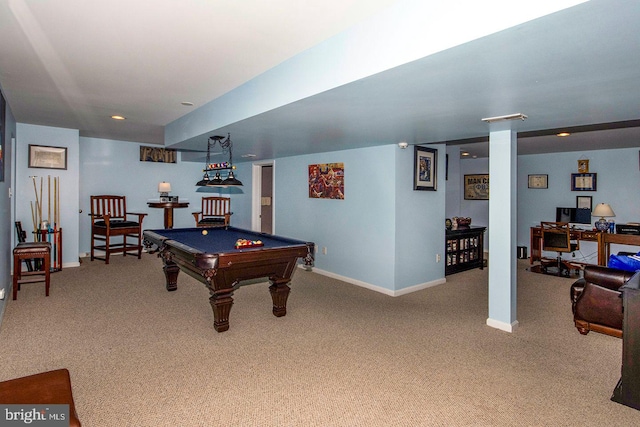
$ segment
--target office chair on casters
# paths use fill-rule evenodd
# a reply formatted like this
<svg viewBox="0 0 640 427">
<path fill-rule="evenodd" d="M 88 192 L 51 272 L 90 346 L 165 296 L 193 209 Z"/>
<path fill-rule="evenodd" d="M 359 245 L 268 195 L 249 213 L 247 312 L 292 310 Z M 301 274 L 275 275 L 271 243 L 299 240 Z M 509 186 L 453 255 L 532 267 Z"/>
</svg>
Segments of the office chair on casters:
<svg viewBox="0 0 640 427">
<path fill-rule="evenodd" d="M 557 275 L 562 276 L 569 277 L 570 273 L 570 269 L 565 263 L 562 258 L 562 253 L 570 253 L 578 249 L 578 243 L 571 243 L 570 228 L 569 223 L 565 222 L 541 222 L 542 234 L 542 251 L 553 251 L 557 252 L 557 256 L 555 260 L 550 262 L 543 259 L 541 261 L 541 265 L 543 273 L 548 273 L 548 267 L 552 267 L 557 268 Z"/>
</svg>

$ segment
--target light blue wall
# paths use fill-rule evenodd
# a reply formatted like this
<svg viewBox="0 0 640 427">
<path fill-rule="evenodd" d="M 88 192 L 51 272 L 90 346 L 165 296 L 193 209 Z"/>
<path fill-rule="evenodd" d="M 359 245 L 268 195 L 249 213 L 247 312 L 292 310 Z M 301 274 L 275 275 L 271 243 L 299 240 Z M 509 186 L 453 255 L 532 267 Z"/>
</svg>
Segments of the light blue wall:
<svg viewBox="0 0 640 427">
<path fill-rule="evenodd" d="M 518 156 L 518 246 L 529 246 L 530 227 L 537 225 L 542 221 L 555 221 L 555 207 L 576 207 L 576 196 L 592 196 L 593 207 L 602 202 L 610 204 L 616 215 L 614 219 L 617 223 L 640 222 L 640 193 L 637 186 L 640 181 L 639 152 L 637 148 L 576 152 Z M 577 173 L 577 160 L 589 159 L 589 171 L 597 174 L 597 191 L 571 191 L 570 179 L 571 173 Z M 582 242 L 580 250 L 576 255 L 577 259 L 592 263 L 597 263 L 596 243 Z M 548 189 L 529 189 L 527 184 L 528 174 L 548 174 Z M 637 252 L 640 248 L 626 246 L 612 245 L 612 252 L 633 250 Z"/>
<path fill-rule="evenodd" d="M 183 201 L 189 201 L 189 208 L 174 209 L 174 227 L 193 227 L 195 223 L 192 213 L 200 210 L 202 195 L 220 195 L 220 191 L 210 188 L 196 187 L 195 183 L 202 179 L 203 164 L 191 162 L 182 162 L 179 154 L 177 163 L 140 162 L 140 146 L 147 144 L 82 137 L 80 141 L 80 170 L 81 182 L 79 192 L 80 209 L 84 212 L 80 215 L 80 252 L 86 255 L 90 250 L 90 196 L 104 194 L 122 195 L 127 197 L 127 211 L 132 212 L 148 213 L 143 222 L 143 229 L 163 228 L 163 209 L 148 208 L 147 201 L 159 199 L 158 183 L 163 181 L 170 182 L 172 189 L 170 195 L 177 196 Z M 231 224 L 236 225 L 237 216 L 233 215 Z M 238 211 L 238 207 L 232 202 L 232 209 Z"/>
<path fill-rule="evenodd" d="M 21 221 L 27 233 L 34 230 L 31 211 L 31 203 L 35 204 L 36 199 L 32 176 L 36 176 L 38 193 L 40 189 L 40 179 L 43 178 L 43 219 L 47 219 L 48 211 L 47 201 L 51 201 L 53 210 L 53 183 L 54 177 L 59 177 L 60 187 L 60 225 L 62 229 L 62 247 L 63 251 L 62 258 L 63 267 L 79 266 L 78 251 L 78 240 L 79 236 L 78 219 L 79 163 L 79 130 L 32 125 L 17 123 L 16 150 L 16 181 L 15 185 L 16 195 L 16 220 Z M 28 160 L 29 144 L 62 147 L 67 147 L 67 170 L 28 168 Z M 47 196 L 48 180 L 51 175 L 51 199 Z"/>
<path fill-rule="evenodd" d="M 312 155 L 291 157 L 278 159 L 275 166 L 275 232 L 280 235 L 290 236 L 312 241 L 317 245 L 316 267 L 332 273 L 386 289 L 394 289 L 395 235 L 394 156 L 397 145 L 355 150 L 349 150 Z M 344 162 L 345 174 L 345 200 L 311 199 L 308 194 L 308 165 L 312 164 Z M 327 255 L 322 254 L 323 247 L 327 247 Z"/>
<path fill-rule="evenodd" d="M 6 303 L 10 294 L 11 286 L 12 250 L 16 235 L 12 215 L 12 200 L 9 196 L 9 189 L 12 188 L 12 179 L 14 171 L 12 161 L 14 154 L 12 147 L 12 138 L 16 133 L 16 123 L 9 105 L 6 105 L 5 126 L 1 136 L 4 142 L 4 150 L 2 159 L 4 166 L 4 181 L 0 183 L 0 289 L 4 289 L 5 293 L 5 299 L 0 301 L 0 324 L 2 320 Z"/>
<path fill-rule="evenodd" d="M 442 145 L 428 145 L 438 150 L 437 169 L 437 191 L 413 191 L 414 153 L 412 149 L 399 149 L 395 147 L 396 168 L 394 193 L 395 205 L 395 236 L 396 248 L 394 281 L 396 290 L 413 286 L 435 282 L 444 278 L 445 258 L 444 248 L 445 244 L 445 221 L 444 208 L 448 185 L 445 179 L 446 165 L 446 147 Z M 439 254 L 439 261 L 435 258 Z"/>
</svg>

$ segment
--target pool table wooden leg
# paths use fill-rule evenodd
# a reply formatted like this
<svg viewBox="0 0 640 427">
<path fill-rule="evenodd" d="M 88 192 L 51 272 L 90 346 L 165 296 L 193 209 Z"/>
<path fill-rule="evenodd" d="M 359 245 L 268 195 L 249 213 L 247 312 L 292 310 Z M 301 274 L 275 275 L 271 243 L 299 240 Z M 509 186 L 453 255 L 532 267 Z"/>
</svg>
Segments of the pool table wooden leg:
<svg viewBox="0 0 640 427">
<path fill-rule="evenodd" d="M 281 317 L 286 315 L 286 307 L 287 301 L 290 291 L 290 287 L 287 285 L 290 281 L 290 279 L 285 279 L 269 278 L 272 284 L 269 288 L 271 295 L 273 303 L 273 314 L 277 317 Z"/>
<path fill-rule="evenodd" d="M 225 293 L 219 294 L 213 292 L 209 300 L 213 310 L 214 316 L 214 329 L 218 332 L 223 332 L 229 330 L 229 315 L 233 303 L 232 293 Z"/>
<path fill-rule="evenodd" d="M 180 269 L 178 265 L 171 261 L 167 261 L 165 258 L 163 269 L 166 279 L 166 287 L 167 291 L 173 291 L 177 290 L 177 279 Z"/>
</svg>

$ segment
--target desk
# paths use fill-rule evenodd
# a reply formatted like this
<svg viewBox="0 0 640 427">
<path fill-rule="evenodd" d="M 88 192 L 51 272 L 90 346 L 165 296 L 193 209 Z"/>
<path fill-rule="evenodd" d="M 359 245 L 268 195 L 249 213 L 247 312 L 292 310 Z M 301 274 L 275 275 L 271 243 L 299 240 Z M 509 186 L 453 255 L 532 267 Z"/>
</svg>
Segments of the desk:
<svg viewBox="0 0 640 427">
<path fill-rule="evenodd" d="M 640 235 L 620 234 L 605 233 L 591 230 L 571 230 L 571 240 L 593 241 L 598 243 L 598 252 L 597 264 L 603 266 L 607 266 L 610 253 L 610 244 L 620 244 L 625 245 L 640 246 Z M 542 257 L 542 231 L 541 227 L 531 227 L 530 232 L 530 265 L 536 261 L 540 261 Z"/>
<path fill-rule="evenodd" d="M 570 232 L 570 236 L 571 240 L 582 241 L 592 241 L 598 243 L 598 265 L 606 265 L 606 258 L 604 258 L 604 264 L 600 257 L 600 249 L 601 245 L 600 242 L 602 233 L 597 231 L 572 229 Z M 530 232 L 530 264 L 532 264 L 536 261 L 540 261 L 542 258 L 542 227 L 531 227 Z"/>
<path fill-rule="evenodd" d="M 164 208 L 164 228 L 169 229 L 173 228 L 173 208 L 185 208 L 189 206 L 189 202 L 148 202 L 148 206 L 152 208 Z"/>
<path fill-rule="evenodd" d="M 598 263 L 601 265 L 607 265 L 608 260 L 610 255 L 610 244 L 618 244 L 636 246 L 640 246 L 640 235 L 622 234 L 618 234 L 602 233 L 601 240 L 598 247 Z"/>
<path fill-rule="evenodd" d="M 218 333 L 229 329 L 229 315 L 233 302 L 232 296 L 241 280 L 268 277 L 271 283 L 270 289 L 273 305 L 272 313 L 277 317 L 286 316 L 286 304 L 290 289 L 288 285 L 295 270 L 298 258 L 303 258 L 306 265 L 313 266 L 314 243 L 307 242 L 230 227 L 224 228 L 194 228 L 155 230 L 147 230 L 143 232 L 145 245 L 149 248 L 155 245 L 158 250 L 158 254 L 163 260 L 167 291 L 177 290 L 177 277 L 181 269 L 188 274 L 203 283 L 209 289 L 210 295 L 209 299 L 214 313 L 214 328 Z M 236 249 L 235 244 L 237 239 L 260 240 L 265 246 Z"/>
</svg>

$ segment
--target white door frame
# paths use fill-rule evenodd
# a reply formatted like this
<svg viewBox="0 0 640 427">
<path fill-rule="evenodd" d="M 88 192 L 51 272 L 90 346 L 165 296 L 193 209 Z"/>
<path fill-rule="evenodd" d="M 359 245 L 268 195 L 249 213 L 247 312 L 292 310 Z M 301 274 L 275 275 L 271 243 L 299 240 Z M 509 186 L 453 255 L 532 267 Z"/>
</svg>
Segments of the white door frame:
<svg viewBox="0 0 640 427">
<path fill-rule="evenodd" d="M 253 231 L 261 231 L 261 221 L 260 217 L 261 213 L 261 198 L 262 176 L 262 166 L 272 166 L 274 173 L 275 171 L 275 160 L 258 162 L 252 164 L 252 203 L 251 226 Z M 275 224 L 275 210 L 273 210 L 272 219 L 272 233 L 276 235 Z M 272 193 L 273 191 L 272 203 L 272 209 L 273 207 L 273 199 L 275 199 L 275 173 L 273 174 Z"/>
</svg>

